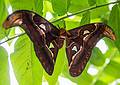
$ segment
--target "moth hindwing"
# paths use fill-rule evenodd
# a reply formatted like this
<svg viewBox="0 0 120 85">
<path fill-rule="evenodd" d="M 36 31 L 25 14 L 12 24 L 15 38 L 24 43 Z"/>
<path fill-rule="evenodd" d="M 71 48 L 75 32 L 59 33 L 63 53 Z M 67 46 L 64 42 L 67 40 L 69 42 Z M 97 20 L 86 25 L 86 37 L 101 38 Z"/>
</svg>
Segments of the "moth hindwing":
<svg viewBox="0 0 120 85">
<path fill-rule="evenodd" d="M 66 50 L 69 66 L 69 70 L 71 75 L 75 77 L 76 76 L 80 75 L 83 71 L 91 55 L 92 51 L 92 50 L 96 44 L 101 38 L 106 37 L 111 38 L 109 39 L 115 40 L 115 36 L 113 32 L 109 26 L 105 24 L 101 23 L 91 23 L 93 24 L 89 24 L 79 27 L 76 28 L 68 31 L 69 36 L 66 37 Z"/>
</svg>

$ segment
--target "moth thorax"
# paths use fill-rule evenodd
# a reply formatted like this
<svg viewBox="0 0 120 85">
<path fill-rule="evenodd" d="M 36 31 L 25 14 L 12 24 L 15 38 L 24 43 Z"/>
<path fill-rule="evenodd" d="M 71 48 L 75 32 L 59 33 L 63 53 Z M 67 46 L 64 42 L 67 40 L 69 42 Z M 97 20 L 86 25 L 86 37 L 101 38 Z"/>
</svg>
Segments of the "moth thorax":
<svg viewBox="0 0 120 85">
<path fill-rule="evenodd" d="M 60 36 L 61 38 L 65 38 L 66 36 L 66 30 L 64 29 L 60 29 Z"/>
</svg>

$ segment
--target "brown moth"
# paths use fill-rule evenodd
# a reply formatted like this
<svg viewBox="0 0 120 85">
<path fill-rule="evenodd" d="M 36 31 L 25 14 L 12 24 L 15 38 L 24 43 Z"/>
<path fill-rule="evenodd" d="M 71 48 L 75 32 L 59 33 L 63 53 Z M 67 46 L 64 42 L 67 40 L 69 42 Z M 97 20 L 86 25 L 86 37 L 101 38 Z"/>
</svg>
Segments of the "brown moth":
<svg viewBox="0 0 120 85">
<path fill-rule="evenodd" d="M 26 10 L 19 10 L 14 12 L 10 15 L 9 15 L 3 24 L 4 28 L 8 29 L 8 28 L 16 26 L 19 26 L 23 28 L 33 43 L 36 55 L 41 63 L 46 72 L 50 75 L 52 75 L 54 68 L 54 64 L 55 66 L 56 58 L 59 50 L 63 45 L 65 39 L 66 41 L 66 52 L 68 60 L 69 68 L 69 69 L 71 76 L 75 77 L 81 74 L 85 67 L 91 55 L 92 51 L 92 50 L 96 44 L 101 38 L 106 37 L 111 38 L 109 39 L 115 40 L 115 36 L 111 28 L 107 25 L 103 23 L 95 23 L 89 24 L 75 28 L 71 30 L 66 31 L 65 29 L 59 29 L 42 17 L 34 12 Z M 51 43 L 53 46 L 52 48 L 50 45 Z"/>
</svg>

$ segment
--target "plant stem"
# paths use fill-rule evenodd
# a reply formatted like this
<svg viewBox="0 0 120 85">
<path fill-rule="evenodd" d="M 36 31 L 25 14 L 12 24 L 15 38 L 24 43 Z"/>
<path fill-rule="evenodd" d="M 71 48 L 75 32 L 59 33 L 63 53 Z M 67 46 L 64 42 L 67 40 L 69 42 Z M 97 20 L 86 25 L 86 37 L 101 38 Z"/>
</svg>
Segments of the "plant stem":
<svg viewBox="0 0 120 85">
<path fill-rule="evenodd" d="M 87 8 L 85 9 L 74 13 L 66 16 L 64 16 L 56 20 L 52 21 L 52 23 L 54 23 L 58 21 L 62 20 L 69 17 L 82 13 L 86 11 L 92 10 L 98 8 L 112 4 L 119 3 L 120 1 L 119 0 L 115 2 L 111 2 L 106 4 L 99 5 L 94 7 Z M 22 36 L 23 35 L 27 33 L 22 33 L 18 35 L 10 38 L 2 42 L 0 42 L 0 45 L 15 38 L 18 37 Z"/>
<path fill-rule="evenodd" d="M 17 35 L 7 39 L 8 40 L 2 41 L 4 42 L 0 42 L 0 45 L 6 42 L 16 38 L 21 36 L 27 33 L 22 33 L 18 35 Z"/>
<path fill-rule="evenodd" d="M 120 1 L 115 1 L 117 2 L 112 2 L 105 4 L 100 5 L 88 8 L 85 9 L 74 13 L 70 14 L 66 16 L 64 16 L 54 21 L 51 22 L 53 23 L 59 21 L 72 16 L 85 12 L 91 10 L 105 6 L 112 4 L 119 3 Z"/>
</svg>

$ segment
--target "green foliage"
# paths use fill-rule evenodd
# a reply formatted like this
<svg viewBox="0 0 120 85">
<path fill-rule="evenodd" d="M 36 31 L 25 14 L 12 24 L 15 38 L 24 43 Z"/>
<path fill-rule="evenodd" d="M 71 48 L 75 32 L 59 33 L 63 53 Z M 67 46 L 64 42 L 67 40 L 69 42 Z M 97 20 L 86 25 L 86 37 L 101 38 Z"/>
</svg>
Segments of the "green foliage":
<svg viewBox="0 0 120 85">
<path fill-rule="evenodd" d="M 119 39 L 120 35 L 120 24 L 119 26 L 120 20 L 120 9 L 119 5 L 114 5 L 110 14 L 109 20 L 109 24 L 113 29 L 115 32 L 117 40 L 115 42 L 117 48 L 118 46 L 119 51 L 120 50 L 120 46 L 119 41 L 120 43 L 120 37 Z"/>
<path fill-rule="evenodd" d="M 103 54 L 102 53 L 99 49 L 100 48 L 95 47 L 93 50 L 92 54 L 91 57 L 92 55 L 90 62 L 95 65 L 97 66 L 101 66 L 105 63 L 105 59 Z M 97 55 L 97 56 L 96 57 L 96 55 Z M 98 64 L 98 62 L 99 62 L 99 63 Z"/>
<path fill-rule="evenodd" d="M 0 81 L 0 85 L 10 85 L 10 81 L 9 72 L 8 60 L 8 56 L 7 52 L 4 48 L 0 46 L 0 76 L 1 74 Z"/>
<path fill-rule="evenodd" d="M 40 85 L 42 82 L 43 69 L 40 64 L 36 56 L 35 57 L 35 53 L 34 53 L 32 44 L 28 37 L 25 35 L 21 37 L 20 37 L 15 44 L 14 54 L 13 52 L 11 55 L 11 61 L 13 66 L 15 70 L 14 69 L 16 77 L 20 85 Z M 24 50 L 21 50 L 22 49 Z"/>
<path fill-rule="evenodd" d="M 91 23 L 90 22 L 90 12 L 88 10 L 87 12 L 83 14 L 80 24 L 81 26 L 87 24 Z"/>
<path fill-rule="evenodd" d="M 65 1 L 59 0 L 51 0 L 53 9 L 55 13 L 57 13 L 59 15 L 65 15 L 63 14 L 67 13 L 67 12 L 68 8 L 67 10 L 68 5 L 68 1 L 70 0 L 63 0 Z"/>
<path fill-rule="evenodd" d="M 6 17 L 7 12 L 5 6 L 5 2 L 2 0 L 0 0 L 0 7 L 1 5 L 0 10 L 0 39 L 3 39 L 6 35 L 6 33 L 2 26 L 2 23 L 3 21 Z"/>
<path fill-rule="evenodd" d="M 4 39 L 11 42 L 7 44 L 10 46 L 15 42 L 14 47 L 14 52 L 10 54 L 10 59 L 14 70 L 15 76 L 19 84 L 20 85 L 42 85 L 42 81 L 43 82 L 47 81 L 49 85 L 59 85 L 58 78 L 59 80 L 59 76 L 66 78 L 75 83 L 78 85 L 107 85 L 112 83 L 118 79 L 120 78 L 120 53 L 119 55 L 120 47 L 120 43 L 119 45 L 120 39 L 120 24 L 119 26 L 120 20 L 120 6 L 118 3 L 114 3 L 114 5 L 110 11 L 109 6 L 107 3 L 111 2 L 108 0 L 63 0 L 65 1 L 59 0 L 8 0 L 0 0 L 0 46 Z M 58 26 L 62 28 L 67 27 L 64 29 L 72 29 L 78 26 L 79 26 L 94 22 L 100 22 L 107 23 L 114 31 L 116 35 L 117 40 L 115 41 L 111 41 L 110 39 L 104 38 L 104 40 L 107 46 L 108 46 L 108 50 L 103 54 L 101 51 L 103 50 L 96 47 L 93 49 L 91 57 L 85 69 L 81 75 L 75 78 L 70 76 L 68 68 L 68 63 L 65 52 L 65 45 L 64 47 L 60 49 L 55 66 L 53 75 L 49 76 L 44 70 L 36 56 L 34 50 L 32 42 L 30 40 L 27 35 L 21 35 L 16 41 L 16 43 L 14 39 L 7 39 L 10 37 L 15 36 L 15 30 L 14 28 L 7 31 L 3 29 L 2 24 L 4 20 L 8 14 L 8 7 L 11 6 L 13 10 L 13 11 L 23 9 L 28 10 L 32 10 L 36 12 L 42 16 L 45 17 L 47 12 L 50 12 L 53 16 L 51 20 L 57 20 L 62 18 L 62 20 L 58 21 L 54 21 L 54 25 L 58 27 Z M 0 47 L 0 76 L 1 74 L 0 81 L 0 85 L 10 85 L 9 71 L 8 60 L 8 54 L 6 50 L 2 47 Z M 89 69 L 91 65 L 98 71 L 95 75 L 88 73 L 88 69 Z M 79 13 L 77 14 L 68 18 L 67 16 L 70 14 L 75 14 L 73 13 Z M 105 6 L 102 4 L 106 4 Z M 82 11 L 85 10 L 87 11 Z"/>
</svg>

